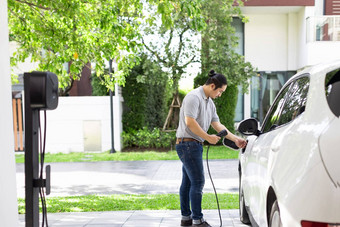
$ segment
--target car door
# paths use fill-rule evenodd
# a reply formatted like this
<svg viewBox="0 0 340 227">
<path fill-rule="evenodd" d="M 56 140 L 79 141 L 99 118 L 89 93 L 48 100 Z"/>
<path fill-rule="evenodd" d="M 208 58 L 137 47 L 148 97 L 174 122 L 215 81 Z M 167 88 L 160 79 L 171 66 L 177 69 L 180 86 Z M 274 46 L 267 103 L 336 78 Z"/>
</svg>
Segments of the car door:
<svg viewBox="0 0 340 227">
<path fill-rule="evenodd" d="M 275 156 L 279 150 L 282 142 L 286 135 L 286 127 L 288 127 L 288 123 L 304 111 L 303 105 L 305 105 L 306 93 L 307 92 L 301 92 L 301 78 L 296 81 L 293 81 L 283 87 L 283 88 L 276 98 L 273 104 L 267 114 L 261 130 L 261 134 L 254 142 L 250 154 L 247 154 L 248 158 L 247 163 L 244 169 L 247 179 L 246 181 L 248 185 L 243 187 L 245 200 L 246 201 L 255 220 L 260 226 L 267 226 L 266 213 L 267 211 L 266 202 L 268 188 L 271 183 L 270 170 L 274 162 L 273 156 Z"/>
<path fill-rule="evenodd" d="M 259 226 L 266 226 L 265 218 L 263 219 L 265 212 L 265 194 L 266 192 L 262 189 L 266 187 L 268 155 L 272 142 L 276 136 L 278 130 L 272 130 L 275 126 L 276 121 L 277 121 L 289 89 L 289 86 L 286 86 L 283 90 L 278 96 L 267 114 L 265 122 L 262 127 L 262 134 L 253 142 L 253 146 L 249 154 L 246 154 L 247 158 L 244 168 L 244 172 L 243 176 L 245 177 L 244 181 L 245 183 L 243 187 L 246 204 L 249 208 L 255 220 Z"/>
</svg>

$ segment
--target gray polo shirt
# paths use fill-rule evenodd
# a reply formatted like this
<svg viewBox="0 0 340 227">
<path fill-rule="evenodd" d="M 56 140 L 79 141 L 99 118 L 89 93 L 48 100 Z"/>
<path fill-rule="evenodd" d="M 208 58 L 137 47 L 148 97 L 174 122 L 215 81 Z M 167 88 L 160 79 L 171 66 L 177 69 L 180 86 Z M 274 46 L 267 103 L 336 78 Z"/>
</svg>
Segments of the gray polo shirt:
<svg viewBox="0 0 340 227">
<path fill-rule="evenodd" d="M 185 116 L 190 117 L 195 119 L 203 130 L 207 132 L 212 122 L 219 122 L 219 118 L 216 112 L 216 108 L 214 103 L 211 98 L 207 98 L 205 94 L 202 86 L 189 92 L 185 97 L 183 101 L 181 109 L 180 108 L 179 125 L 176 134 L 176 138 L 193 138 L 203 143 L 204 139 L 194 134 L 187 126 L 185 122 Z"/>
</svg>

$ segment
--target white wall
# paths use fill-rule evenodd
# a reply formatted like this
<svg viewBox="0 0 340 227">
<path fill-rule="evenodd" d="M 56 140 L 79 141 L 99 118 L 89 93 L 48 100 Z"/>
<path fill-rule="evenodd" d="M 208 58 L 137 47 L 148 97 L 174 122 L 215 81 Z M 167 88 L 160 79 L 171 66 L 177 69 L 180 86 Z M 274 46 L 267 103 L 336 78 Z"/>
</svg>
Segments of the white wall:
<svg viewBox="0 0 340 227">
<path fill-rule="evenodd" d="M 297 24 L 298 18 L 297 13 L 288 13 L 287 16 L 287 65 L 287 70 L 291 71 L 295 71 L 297 68 L 298 43 L 298 22 Z"/>
<path fill-rule="evenodd" d="M 317 42 L 311 42 L 307 44 L 308 54 L 307 66 L 308 65 L 313 65 L 325 62 L 328 62 L 340 59 L 340 42 L 338 41 L 321 41 Z"/>
<path fill-rule="evenodd" d="M 47 127 L 46 152 L 54 153 L 61 152 L 65 153 L 72 152 L 81 152 L 85 151 L 85 139 L 93 139 L 91 138 L 85 138 L 86 133 L 85 132 L 86 122 L 92 122 L 97 123 L 95 128 L 93 128 L 94 133 L 98 132 L 97 135 L 91 135 L 94 137 L 99 137 L 101 142 L 100 146 L 100 150 L 92 150 L 95 151 L 106 151 L 111 149 L 111 136 L 110 113 L 110 96 L 94 96 L 88 97 L 59 97 L 59 103 L 57 109 L 51 111 L 47 111 Z M 121 131 L 121 125 L 116 122 L 114 123 L 115 131 L 115 150 L 120 151 L 121 147 L 120 135 Z M 118 102 L 114 99 L 114 115 L 117 115 L 116 112 L 121 112 L 117 106 Z"/>
<path fill-rule="evenodd" d="M 13 122 L 12 118 L 11 97 L 10 65 L 9 56 L 8 27 L 7 14 L 7 0 L 0 0 L 0 67 L 0 107 L 1 105 L 0 119 L 0 169 L 0 226 L 18 226 L 18 216 L 16 188 L 16 175 L 14 151 Z"/>
<path fill-rule="evenodd" d="M 307 42 L 306 19 L 306 15 L 307 11 L 310 11 L 306 8 L 304 8 L 298 13 L 297 18 L 297 22 L 298 30 L 297 28 L 298 34 L 298 48 L 297 67 L 299 69 L 305 67 L 307 63 L 307 58 L 308 54 L 307 49 Z"/>
<path fill-rule="evenodd" d="M 287 64 L 288 35 L 287 28 L 288 24 L 287 19 L 287 14 L 255 14 L 251 15 L 245 15 L 249 18 L 249 22 L 245 24 L 245 59 L 253 64 L 253 66 L 257 67 L 259 71 L 286 71 L 288 63 Z"/>
</svg>

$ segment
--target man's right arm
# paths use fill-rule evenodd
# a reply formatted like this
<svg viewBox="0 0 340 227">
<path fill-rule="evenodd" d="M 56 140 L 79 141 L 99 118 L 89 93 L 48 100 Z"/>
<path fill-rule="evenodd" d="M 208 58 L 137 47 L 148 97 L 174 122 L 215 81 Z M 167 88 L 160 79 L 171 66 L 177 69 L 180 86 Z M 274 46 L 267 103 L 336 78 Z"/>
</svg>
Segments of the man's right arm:
<svg viewBox="0 0 340 227">
<path fill-rule="evenodd" d="M 206 140 L 211 144 L 216 144 L 220 139 L 221 138 L 215 135 L 210 135 L 203 130 L 194 118 L 186 116 L 185 118 L 185 122 L 188 128 L 196 135 Z"/>
</svg>

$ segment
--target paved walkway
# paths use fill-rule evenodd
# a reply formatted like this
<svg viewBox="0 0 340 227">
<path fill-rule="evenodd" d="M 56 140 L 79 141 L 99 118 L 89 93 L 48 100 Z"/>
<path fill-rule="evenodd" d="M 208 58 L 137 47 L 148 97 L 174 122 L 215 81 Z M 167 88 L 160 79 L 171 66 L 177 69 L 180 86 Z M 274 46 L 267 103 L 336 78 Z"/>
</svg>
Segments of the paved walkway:
<svg viewBox="0 0 340 227">
<path fill-rule="evenodd" d="M 174 161 L 130 161 L 126 162 L 122 161 L 93 162 L 73 163 L 51 163 L 51 194 L 48 196 L 62 196 L 83 195 L 96 194 L 100 195 L 117 194 L 155 194 L 178 193 L 182 177 L 181 162 L 174 159 Z M 211 160 L 209 163 L 211 173 L 216 189 L 218 193 L 224 193 L 229 192 L 234 193 L 238 193 L 238 174 L 237 170 L 238 160 Z M 17 196 L 23 198 L 25 195 L 25 187 L 24 164 L 17 164 Z M 214 192 L 208 175 L 205 161 L 204 165 L 206 181 L 204 192 Z"/>
<path fill-rule="evenodd" d="M 50 227 L 175 227 L 180 226 L 180 210 L 168 211 L 164 211 L 127 211 L 105 212 L 70 213 L 48 214 L 48 222 Z M 238 210 L 222 210 L 221 213 L 223 227 L 247 227 L 247 225 L 243 225 L 239 220 Z M 220 222 L 218 212 L 217 210 L 205 210 L 204 213 L 205 217 L 209 224 L 215 227 L 220 226 Z M 20 215 L 20 227 L 24 227 L 24 215 Z"/>
<path fill-rule="evenodd" d="M 51 194 L 48 196 L 66 196 L 96 194 L 100 195 L 117 194 L 153 194 L 178 193 L 181 179 L 181 161 L 160 161 L 104 162 L 64 163 L 51 163 Z M 72 227 L 85 226 L 107 226 L 138 227 L 157 226 L 162 227 L 179 226 L 180 211 L 127 211 L 105 212 L 69 213 L 48 214 L 49 226 L 68 226 Z M 208 162 L 217 192 L 222 193 L 229 192 L 234 193 L 238 193 L 238 183 L 237 160 L 212 160 Z M 238 210 L 224 210 L 221 212 L 223 220 L 223 226 L 232 226 L 236 227 L 245 226 L 240 223 L 238 215 Z M 24 185 L 24 164 L 17 164 L 17 196 L 22 198 L 25 196 Z M 214 226 L 219 226 L 219 216 L 217 210 L 209 210 L 204 212 L 206 220 Z M 206 184 L 203 192 L 213 192 L 212 184 L 207 173 L 206 162 L 205 163 Z M 24 226 L 24 215 L 20 215 L 20 221 L 19 226 Z"/>
</svg>

